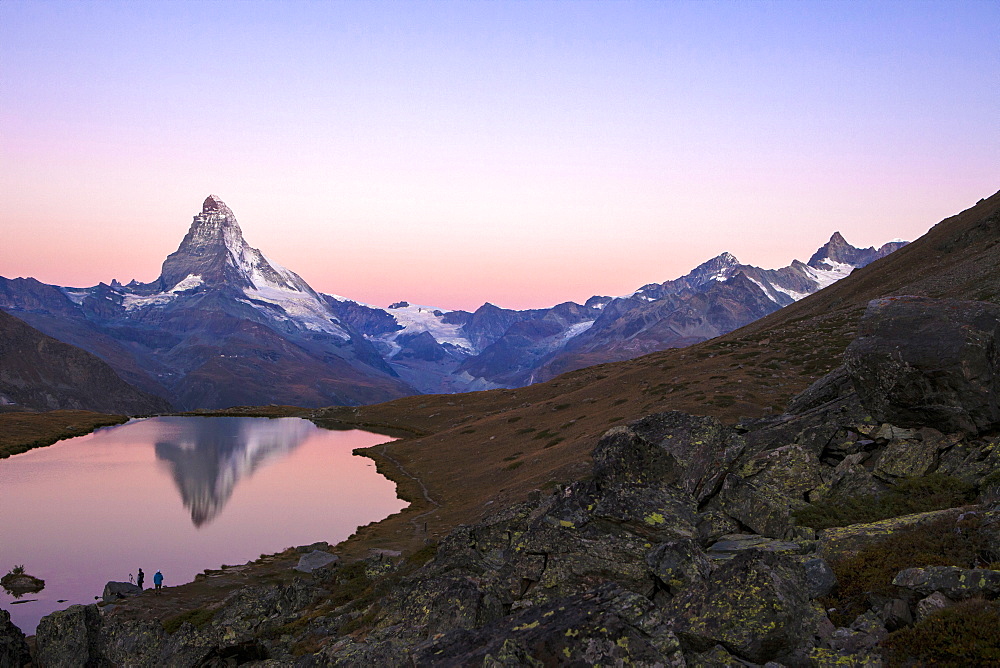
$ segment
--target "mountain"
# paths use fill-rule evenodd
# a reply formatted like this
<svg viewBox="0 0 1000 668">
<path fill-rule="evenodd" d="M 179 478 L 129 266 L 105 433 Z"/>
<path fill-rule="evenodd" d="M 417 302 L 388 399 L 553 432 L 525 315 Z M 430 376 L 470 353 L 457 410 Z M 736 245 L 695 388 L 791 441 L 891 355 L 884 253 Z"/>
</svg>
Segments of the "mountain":
<svg viewBox="0 0 1000 668">
<path fill-rule="evenodd" d="M 171 407 L 165 400 L 132 387 L 120 378 L 110 366 L 92 354 L 43 334 L 17 318 L 0 311 L 0 406 L 29 408 L 35 410 L 80 409 L 106 413 L 135 415 L 168 411 Z"/>
<path fill-rule="evenodd" d="M 78 346 L 104 359 L 131 384 L 165 398 L 181 409 L 222 407 L 242 404 L 349 405 L 382 401 L 416 392 L 383 361 L 370 342 L 338 318 L 326 301 L 295 273 L 274 262 L 247 244 L 233 212 L 216 196 L 208 196 L 177 250 L 165 259 L 159 278 L 150 284 L 113 282 L 88 288 L 59 288 L 28 279 L 0 279 L 0 307 L 53 337 Z"/>
<path fill-rule="evenodd" d="M 510 310 L 487 303 L 472 313 L 396 303 L 383 310 L 338 297 L 326 296 L 341 318 L 354 324 L 374 345 L 400 376 L 425 393 L 435 393 L 519 387 L 552 378 L 565 372 L 597 364 L 634 358 L 654 351 L 687 346 L 727 333 L 806 297 L 907 244 L 900 240 L 865 249 L 853 247 L 837 232 L 805 263 L 795 260 L 788 267 L 772 270 L 742 264 L 728 252 L 706 261 L 682 277 L 659 284 L 648 284 L 621 298 L 594 296 L 581 305 L 569 301 L 548 309 Z"/>
<path fill-rule="evenodd" d="M 168 663 L 181 655 L 209 662 L 220 656 L 281 661 L 294 654 L 313 654 L 299 662 L 404 665 L 594 665 L 865 665 L 988 665 L 996 644 L 988 635 L 1000 620 L 998 572 L 984 568 L 1000 549 L 1000 489 L 997 482 L 997 317 L 1000 298 L 1000 198 L 998 194 L 941 223 L 908 247 L 857 271 L 820 292 L 715 340 L 579 370 L 533 386 L 449 396 L 408 397 L 379 405 L 309 411 L 312 418 L 407 427 L 415 435 L 367 450 L 412 505 L 333 547 L 343 566 L 288 584 L 274 580 L 316 545 L 264 556 L 238 573 L 213 572 L 215 595 L 200 582 L 172 589 L 169 606 L 140 595 L 103 614 L 75 606 L 38 627 L 39 662 L 96 655 L 113 663 Z M 209 608 L 216 614 L 202 625 L 182 625 L 183 644 L 163 630 L 160 620 Z M 963 419 L 990 407 L 988 422 L 963 427 Z M 902 369 L 908 377 L 899 391 L 868 393 L 898 381 Z M 782 395 L 806 390 L 786 409 Z"/>
<path fill-rule="evenodd" d="M 382 309 L 313 290 L 302 278 L 247 244 L 233 211 L 218 197 L 209 195 L 177 249 L 164 260 L 159 278 L 150 283 L 103 283 L 87 288 L 49 286 L 32 279 L 0 279 L 0 307 L 50 336 L 95 354 L 112 366 L 123 380 L 146 392 L 163 397 L 180 409 L 215 408 L 236 405 L 286 404 L 310 407 L 377 403 L 413 393 L 436 394 L 524 386 L 591 365 L 634 358 L 653 351 L 687 346 L 732 331 L 807 296 L 906 244 L 895 241 L 878 248 L 855 249 L 838 232 L 804 264 L 798 261 L 776 271 L 743 264 L 726 252 L 677 279 L 645 286 L 623 297 L 594 296 L 581 305 L 569 301 L 546 309 L 512 310 L 487 303 L 473 312 L 444 310 L 401 301 Z"/>
</svg>

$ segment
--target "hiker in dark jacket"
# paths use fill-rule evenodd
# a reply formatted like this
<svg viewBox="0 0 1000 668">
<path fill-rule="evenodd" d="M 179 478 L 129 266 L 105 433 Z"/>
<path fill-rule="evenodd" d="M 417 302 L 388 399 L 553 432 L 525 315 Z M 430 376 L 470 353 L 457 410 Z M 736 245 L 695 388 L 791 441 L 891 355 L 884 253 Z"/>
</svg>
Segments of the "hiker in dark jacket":
<svg viewBox="0 0 1000 668">
<path fill-rule="evenodd" d="M 144 584 L 144 574 L 143 570 L 139 567 L 136 582 L 136 583 L 139 588 L 142 589 Z"/>
</svg>

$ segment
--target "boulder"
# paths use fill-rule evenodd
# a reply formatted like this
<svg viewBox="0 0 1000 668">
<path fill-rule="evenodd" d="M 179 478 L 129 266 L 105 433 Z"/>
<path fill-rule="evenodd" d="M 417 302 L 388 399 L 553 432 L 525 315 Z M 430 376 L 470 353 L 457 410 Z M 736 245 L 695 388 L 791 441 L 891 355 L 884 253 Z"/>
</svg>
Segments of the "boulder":
<svg viewBox="0 0 1000 668">
<path fill-rule="evenodd" d="M 827 641 L 831 647 L 844 654 L 853 655 L 875 649 L 879 643 L 889 635 L 879 616 L 870 610 L 857 617 L 850 627 L 838 628 Z"/>
<path fill-rule="evenodd" d="M 804 391 L 790 400 L 786 409 L 787 414 L 800 415 L 810 410 L 836 400 L 849 394 L 854 391 L 852 380 L 845 367 L 841 365 L 813 383 Z"/>
<path fill-rule="evenodd" d="M 803 559 L 802 563 L 805 573 L 805 578 L 808 597 L 814 599 L 828 595 L 835 589 L 838 583 L 836 576 L 832 569 L 824 559 L 816 557 Z"/>
<path fill-rule="evenodd" d="M 15 625 L 11 622 L 9 612 L 0 609 L 0 668 L 20 668 L 30 663 L 31 659 L 24 633 Z"/>
<path fill-rule="evenodd" d="M 686 650 L 703 653 L 720 644 L 742 659 L 762 664 L 772 660 L 782 661 L 807 646 L 816 629 L 816 615 L 806 593 L 808 589 L 802 568 L 792 558 L 776 553 L 753 551 L 743 553 L 719 566 L 704 582 L 693 585 L 666 603 L 666 615 L 672 629 L 681 640 Z"/>
<path fill-rule="evenodd" d="M 965 569 L 957 567 L 936 566 L 924 568 L 911 568 L 898 572 L 893 581 L 893 585 L 909 589 L 925 596 L 939 591 L 953 601 L 979 596 L 994 598 L 1000 594 L 1000 571 L 981 569 Z"/>
<path fill-rule="evenodd" d="M 101 649 L 100 637 L 102 624 L 101 615 L 96 604 L 89 605 L 73 605 L 64 610 L 55 612 L 41 619 L 36 630 L 36 663 L 47 668 L 52 667 L 61 667 L 103 665 L 105 661 Z"/>
<path fill-rule="evenodd" d="M 1000 347 L 997 340 L 1000 329 L 1000 307 L 991 303 L 908 296 L 873 299 L 859 323 L 858 336 L 847 348 L 844 358 L 847 371 L 862 402 L 877 420 L 903 427 L 930 426 L 947 433 L 960 431 L 975 434 L 996 429 L 1000 424 Z"/>
<path fill-rule="evenodd" d="M 923 620 L 941 610 L 952 605 L 953 601 L 943 594 L 939 592 L 934 592 L 929 596 L 919 601 L 916 606 L 916 617 L 918 622 Z"/>
<path fill-rule="evenodd" d="M 102 596 L 103 603 L 113 603 L 121 599 L 137 596 L 143 592 L 142 588 L 132 583 L 110 581 L 106 584 Z"/>
<path fill-rule="evenodd" d="M 719 506 L 727 515 L 759 534 L 772 538 L 783 538 L 792 524 L 790 499 L 768 487 L 755 485 L 734 474 L 726 474 L 723 485 L 716 499 Z M 805 505 L 804 502 L 798 501 L 797 506 Z"/>
<path fill-rule="evenodd" d="M 602 585 L 589 593 L 556 600 L 547 605 L 533 607 L 480 628 L 456 629 L 417 647 L 412 658 L 412 666 L 483 666 L 600 665 L 685 666 L 684 658 L 677 638 L 666 627 L 660 612 L 647 598 L 611 585 Z"/>
<path fill-rule="evenodd" d="M 675 593 L 693 583 L 702 581 L 709 573 L 711 569 L 710 562 L 694 540 L 682 538 L 658 544 L 646 557 L 646 563 L 653 575 L 658 579 L 660 586 L 666 588 L 671 593 Z"/>
<path fill-rule="evenodd" d="M 639 438 L 655 447 L 651 454 L 657 470 L 662 470 L 661 480 L 679 485 L 701 503 L 716 491 L 723 475 L 746 449 L 746 440 L 715 418 L 695 416 L 675 411 L 671 411 L 645 417 L 630 424 L 628 430 Z M 596 477 L 610 468 L 618 470 L 622 476 L 643 475 L 641 461 L 635 460 L 632 467 L 623 467 L 615 463 L 609 468 L 607 459 L 599 459 L 600 444 L 594 453 L 594 472 Z"/>
<path fill-rule="evenodd" d="M 913 624 L 913 618 L 908 605 L 904 600 L 896 598 L 885 603 L 881 609 L 879 615 L 887 629 L 890 631 L 894 631 L 900 628 Z"/>
<path fill-rule="evenodd" d="M 315 570 L 337 564 L 341 558 L 326 551 L 318 550 L 314 550 L 301 556 L 294 570 L 305 573 L 311 573 Z"/>
</svg>

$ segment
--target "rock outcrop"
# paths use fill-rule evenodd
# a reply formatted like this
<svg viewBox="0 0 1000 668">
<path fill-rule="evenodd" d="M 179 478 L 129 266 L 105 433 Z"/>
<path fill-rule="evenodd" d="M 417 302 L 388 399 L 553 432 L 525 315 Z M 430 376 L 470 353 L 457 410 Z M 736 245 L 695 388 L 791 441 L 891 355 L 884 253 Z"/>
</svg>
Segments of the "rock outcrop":
<svg viewBox="0 0 1000 668">
<path fill-rule="evenodd" d="M 31 659 L 28 645 L 24 635 L 18 627 L 11 623 L 9 612 L 0 609 L 0 668 L 20 668 L 30 663 Z"/>
<path fill-rule="evenodd" d="M 872 300 L 859 324 L 859 336 L 844 353 L 846 367 L 863 402 L 877 420 L 903 427 L 932 427 L 943 432 L 964 432 L 975 434 L 996 429 L 1000 421 L 1000 306 L 983 302 L 903 296 Z"/>
<path fill-rule="evenodd" d="M 101 634 L 101 616 L 97 605 L 75 605 L 42 618 L 36 630 L 36 663 L 43 667 L 96 666 L 105 665 Z"/>
<path fill-rule="evenodd" d="M 109 581 L 105 586 L 102 596 L 102 600 L 106 603 L 112 603 L 124 598 L 136 596 L 143 592 L 142 588 L 132 583 Z"/>
</svg>

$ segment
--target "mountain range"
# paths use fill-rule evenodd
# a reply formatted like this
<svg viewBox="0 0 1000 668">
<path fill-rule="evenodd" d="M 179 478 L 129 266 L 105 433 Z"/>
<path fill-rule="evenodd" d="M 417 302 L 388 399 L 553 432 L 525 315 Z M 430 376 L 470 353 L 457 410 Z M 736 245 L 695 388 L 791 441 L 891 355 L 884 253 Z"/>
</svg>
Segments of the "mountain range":
<svg viewBox="0 0 1000 668">
<path fill-rule="evenodd" d="M 547 309 L 511 310 L 487 303 L 475 311 L 452 311 L 400 302 L 383 309 L 338 296 L 318 293 L 294 272 L 279 265 L 246 242 L 233 211 L 215 195 L 207 197 L 177 250 L 165 259 L 159 278 L 151 283 L 113 281 L 84 289 L 49 285 L 30 278 L 0 279 L 0 308 L 48 336 L 80 348 L 106 362 L 124 380 L 145 395 L 159 397 L 179 409 L 218 408 L 236 405 L 288 404 L 308 407 L 369 404 L 420 393 L 448 393 L 524 386 L 591 365 L 634 358 L 654 351 L 687 346 L 729 332 L 793 303 L 906 244 L 896 240 L 877 248 L 855 249 L 838 232 L 805 263 L 797 261 L 776 271 L 742 264 L 728 252 L 706 261 L 681 278 L 643 286 L 628 296 L 594 296 L 582 304 L 566 302 Z M 50 408 L 52 403 L 25 399 L 24 406 Z M 120 404 L 121 412 L 136 412 L 132 405 Z"/>
<path fill-rule="evenodd" d="M 996 344 L 1000 275 L 1000 203 L 999 193 L 940 223 L 913 243 L 801 301 L 713 340 L 580 370 L 532 386 L 463 394 L 407 397 L 376 405 L 306 410 L 283 407 L 245 408 L 224 413 L 308 416 L 319 424 L 396 426 L 411 435 L 364 450 L 412 504 L 331 548 L 323 542 L 264 556 L 244 567 L 205 572 L 213 580 L 172 588 L 168 600 L 146 595 L 120 602 L 105 614 L 80 605 L 52 615 L 35 636 L 38 656 L 54 664 L 95 656 L 128 664 L 206 663 L 222 657 L 299 665 L 371 664 L 388 665 L 589 665 L 627 662 L 639 665 L 989 665 L 994 652 L 1000 584 L 994 564 L 1000 539 L 1000 487 L 997 482 Z M 289 582 L 286 575 L 310 550 L 331 551 L 342 559 L 340 567 Z M 955 428 L 952 418 L 974 408 L 992 410 L 989 425 Z M 897 408 L 905 413 L 885 413 L 869 392 L 881 386 Z M 202 618 L 208 621 L 165 632 L 168 620 Z M 27 662 L 30 650 L 16 629 L 9 631 Z"/>
</svg>

